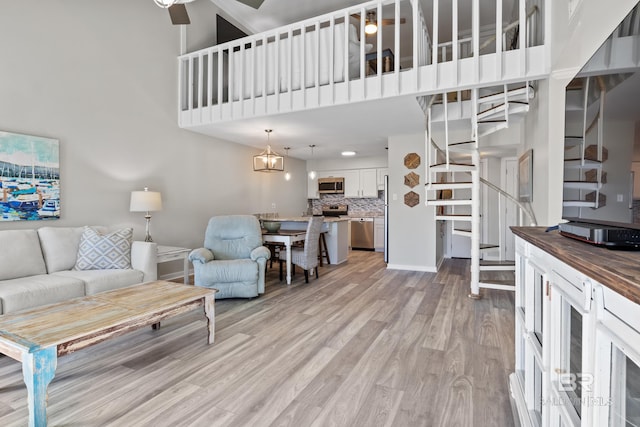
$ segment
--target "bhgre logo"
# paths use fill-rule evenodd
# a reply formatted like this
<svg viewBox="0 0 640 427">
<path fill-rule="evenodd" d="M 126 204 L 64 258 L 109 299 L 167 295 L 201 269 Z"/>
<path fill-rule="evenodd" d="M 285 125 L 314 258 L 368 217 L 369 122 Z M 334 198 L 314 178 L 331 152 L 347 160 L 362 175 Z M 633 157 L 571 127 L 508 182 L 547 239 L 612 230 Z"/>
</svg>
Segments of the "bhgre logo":
<svg viewBox="0 0 640 427">
<path fill-rule="evenodd" d="M 559 375 L 559 391 L 562 391 L 566 392 L 571 391 L 576 392 L 579 388 L 583 391 L 587 392 L 591 392 L 593 389 L 593 383 L 594 379 L 592 374 L 584 373 L 563 373 Z"/>
</svg>

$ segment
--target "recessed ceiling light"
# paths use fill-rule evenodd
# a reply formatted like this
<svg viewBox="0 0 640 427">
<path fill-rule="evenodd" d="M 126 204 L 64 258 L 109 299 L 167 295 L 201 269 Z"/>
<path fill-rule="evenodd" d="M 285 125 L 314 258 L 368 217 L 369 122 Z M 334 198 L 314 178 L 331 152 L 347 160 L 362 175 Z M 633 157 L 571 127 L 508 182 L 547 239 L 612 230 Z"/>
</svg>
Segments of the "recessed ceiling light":
<svg viewBox="0 0 640 427">
<path fill-rule="evenodd" d="M 342 156 L 355 156 L 356 154 L 356 152 L 354 151 L 344 151 L 340 154 L 342 154 Z"/>
</svg>

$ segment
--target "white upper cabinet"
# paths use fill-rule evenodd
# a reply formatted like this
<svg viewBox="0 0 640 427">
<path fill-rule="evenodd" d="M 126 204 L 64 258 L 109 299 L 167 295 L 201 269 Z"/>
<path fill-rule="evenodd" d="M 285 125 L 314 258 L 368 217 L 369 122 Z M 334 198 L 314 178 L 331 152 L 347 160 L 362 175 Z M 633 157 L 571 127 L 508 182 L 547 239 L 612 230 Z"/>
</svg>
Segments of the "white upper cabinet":
<svg viewBox="0 0 640 427">
<path fill-rule="evenodd" d="M 360 197 L 360 170 L 343 170 L 342 173 L 345 179 L 344 186 L 344 197 L 349 198 L 353 198 Z"/>
<path fill-rule="evenodd" d="M 341 171 L 345 179 L 345 190 L 344 197 L 349 198 L 377 198 L 378 194 L 377 193 L 378 188 L 377 183 L 377 169 L 359 169 L 357 170 L 347 170 Z"/>
</svg>

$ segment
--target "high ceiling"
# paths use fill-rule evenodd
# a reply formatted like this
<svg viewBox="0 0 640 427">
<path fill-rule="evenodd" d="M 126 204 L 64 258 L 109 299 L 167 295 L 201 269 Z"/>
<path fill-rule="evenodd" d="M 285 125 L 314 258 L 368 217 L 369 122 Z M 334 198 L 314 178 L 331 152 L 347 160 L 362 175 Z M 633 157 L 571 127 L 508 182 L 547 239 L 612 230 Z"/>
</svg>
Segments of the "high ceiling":
<svg viewBox="0 0 640 427">
<path fill-rule="evenodd" d="M 294 113 L 271 116 L 207 126 L 199 129 L 204 133 L 258 148 L 264 148 L 266 144 L 265 128 L 272 129 L 271 142 L 274 149 L 281 152 L 285 146 L 291 147 L 288 155 L 305 160 L 311 158 L 310 144 L 315 144 L 313 158 L 318 159 L 339 158 L 341 151 L 348 149 L 356 151 L 358 156 L 368 157 L 386 155 L 387 138 L 391 135 L 414 133 L 424 130 L 424 116 L 415 99 L 415 97 L 373 101 Z M 367 2 L 360 0 L 323 0 L 311 1 L 289 0 L 265 0 L 258 10 L 235 0 L 210 0 L 248 32 L 256 33 Z M 439 37 L 441 41 L 451 40 L 451 0 L 440 0 L 440 10 Z M 470 28 L 470 0 L 459 0 L 459 28 Z M 482 7 L 480 13 L 481 25 L 495 19 L 495 2 L 489 2 L 494 7 Z M 432 1 L 420 0 L 427 22 L 432 19 Z M 503 15 L 507 21 L 513 12 L 513 2 L 503 1 Z M 384 40 L 391 40 L 393 26 L 383 26 L 383 48 L 393 46 L 385 46 Z M 400 38 L 411 40 L 411 25 L 402 25 Z M 410 20 L 409 2 L 403 2 L 400 14 Z M 375 44 L 374 36 L 366 41 Z"/>
</svg>

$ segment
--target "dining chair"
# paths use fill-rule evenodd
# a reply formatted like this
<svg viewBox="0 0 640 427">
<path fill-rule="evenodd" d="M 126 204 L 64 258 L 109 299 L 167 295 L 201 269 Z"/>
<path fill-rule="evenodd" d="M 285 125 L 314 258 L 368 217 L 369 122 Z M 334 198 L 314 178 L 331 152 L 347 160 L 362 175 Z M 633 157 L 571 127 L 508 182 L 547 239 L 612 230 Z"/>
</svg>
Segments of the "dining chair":
<svg viewBox="0 0 640 427">
<path fill-rule="evenodd" d="M 296 265 L 304 269 L 305 283 L 309 283 L 309 271 L 315 269 L 316 278 L 319 278 L 318 269 L 319 260 L 318 253 L 319 246 L 318 242 L 324 220 L 324 216 L 314 216 L 309 218 L 303 248 L 291 247 L 291 264 L 295 267 Z M 282 266 L 283 262 L 287 260 L 287 256 L 286 251 L 282 250 L 279 257 L 280 280 L 283 281 L 283 270 Z"/>
</svg>

